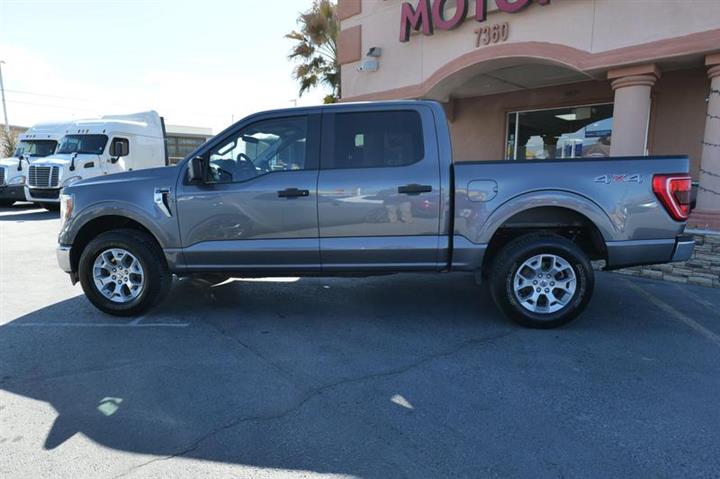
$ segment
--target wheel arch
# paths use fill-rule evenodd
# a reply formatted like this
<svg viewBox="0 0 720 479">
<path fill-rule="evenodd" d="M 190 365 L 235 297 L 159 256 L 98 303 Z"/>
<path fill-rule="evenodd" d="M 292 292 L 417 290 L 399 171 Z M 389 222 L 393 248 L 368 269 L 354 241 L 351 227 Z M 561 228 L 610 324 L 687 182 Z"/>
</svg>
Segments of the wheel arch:
<svg viewBox="0 0 720 479">
<path fill-rule="evenodd" d="M 162 244 L 156 234 L 149 228 L 137 220 L 126 215 L 116 214 L 106 214 L 89 219 L 79 226 L 74 236 L 73 244 L 70 255 L 71 264 L 73 271 L 78 271 L 78 267 L 82 253 L 88 244 L 99 235 L 106 232 L 121 229 L 130 229 L 139 231 L 144 233 L 153 239 L 162 251 Z"/>
<path fill-rule="evenodd" d="M 482 231 L 479 242 L 487 245 L 482 269 L 485 273 L 491 265 L 492 260 L 505 245 L 522 235 L 542 232 L 558 234 L 576 242 L 591 260 L 607 260 L 608 255 L 606 243 L 617 237 L 618 232 L 607 214 L 598 206 L 588 199 L 576 194 L 564 192 L 543 192 L 542 194 L 532 193 L 508 201 L 491 215 Z"/>
<path fill-rule="evenodd" d="M 510 199 L 493 211 L 484 224 L 475 242 L 481 244 L 488 244 L 499 229 L 515 216 L 539 208 L 558 208 L 571 211 L 584 217 L 594 225 L 600 233 L 605 241 L 619 240 L 619 230 L 605 211 L 598 205 L 587 197 L 571 192 L 546 190 L 526 193 Z"/>
</svg>

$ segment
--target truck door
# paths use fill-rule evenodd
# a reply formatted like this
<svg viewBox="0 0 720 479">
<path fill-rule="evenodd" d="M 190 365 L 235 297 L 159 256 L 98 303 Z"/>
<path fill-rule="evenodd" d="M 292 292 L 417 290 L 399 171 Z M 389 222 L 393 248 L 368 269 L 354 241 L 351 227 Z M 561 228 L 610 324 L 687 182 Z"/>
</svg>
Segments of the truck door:
<svg viewBox="0 0 720 479">
<path fill-rule="evenodd" d="M 359 111 L 357 105 L 331 109 L 323 115 L 323 151 L 318 186 L 318 209 L 322 268 L 327 271 L 340 270 L 374 271 L 391 270 L 435 270 L 440 268 L 438 261 L 440 222 L 440 167 L 433 115 L 429 108 L 402 106 L 378 109 L 368 106 Z"/>
<path fill-rule="evenodd" d="M 209 162 L 209 183 L 200 185 L 188 184 L 182 179 L 178 187 L 177 205 L 184 257 L 188 268 L 198 270 L 276 271 L 316 271 L 320 269 L 317 210 L 317 179 L 318 175 L 320 115 L 295 114 L 282 117 L 251 120 L 216 141 L 211 141 L 204 152 L 199 153 Z"/>
<path fill-rule="evenodd" d="M 119 173 L 132 170 L 133 158 L 138 155 L 138 147 L 137 142 L 132 142 L 128 136 L 112 136 L 107 153 L 98 156 L 99 169 L 104 175 Z M 127 155 L 123 156 L 114 156 L 115 146 L 116 143 L 125 143 L 127 147 Z"/>
</svg>

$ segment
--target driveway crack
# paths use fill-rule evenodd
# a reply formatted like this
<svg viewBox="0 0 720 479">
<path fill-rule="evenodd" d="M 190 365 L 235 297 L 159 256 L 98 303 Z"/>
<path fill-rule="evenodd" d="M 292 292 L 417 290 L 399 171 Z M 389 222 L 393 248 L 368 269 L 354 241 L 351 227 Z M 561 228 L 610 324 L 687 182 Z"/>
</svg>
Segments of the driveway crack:
<svg viewBox="0 0 720 479">
<path fill-rule="evenodd" d="M 380 372 L 363 375 L 358 377 L 342 379 L 319 387 L 309 391 L 293 406 L 276 414 L 249 416 L 240 416 L 212 430 L 198 438 L 185 448 L 169 455 L 158 457 L 135 466 L 115 477 L 115 479 L 127 476 L 138 470 L 154 463 L 185 456 L 195 451 L 207 440 L 223 432 L 231 429 L 243 423 L 258 421 L 273 421 L 278 420 L 298 411 L 315 398 L 327 392 L 346 385 L 361 383 L 394 376 L 398 376 L 434 361 L 450 357 L 477 346 L 494 344 L 495 341 L 502 339 L 515 333 L 513 329 L 493 336 L 468 340 L 463 342 L 449 350 L 424 356 L 404 366 Z M 213 327 L 227 337 L 221 330 Z M 260 357 L 266 361 L 264 357 L 256 353 Z"/>
</svg>

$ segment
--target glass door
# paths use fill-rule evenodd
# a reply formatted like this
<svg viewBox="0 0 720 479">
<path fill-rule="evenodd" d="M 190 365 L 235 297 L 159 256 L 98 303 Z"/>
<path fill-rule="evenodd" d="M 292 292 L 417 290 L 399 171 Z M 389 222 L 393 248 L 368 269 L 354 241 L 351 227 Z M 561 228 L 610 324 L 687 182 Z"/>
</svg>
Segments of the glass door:
<svg viewBox="0 0 720 479">
<path fill-rule="evenodd" d="M 506 159 L 515 160 L 537 160 L 563 158 L 598 157 L 609 157 L 612 141 L 613 123 L 613 103 L 568 107 L 563 108 L 512 112 L 507 115 Z"/>
</svg>

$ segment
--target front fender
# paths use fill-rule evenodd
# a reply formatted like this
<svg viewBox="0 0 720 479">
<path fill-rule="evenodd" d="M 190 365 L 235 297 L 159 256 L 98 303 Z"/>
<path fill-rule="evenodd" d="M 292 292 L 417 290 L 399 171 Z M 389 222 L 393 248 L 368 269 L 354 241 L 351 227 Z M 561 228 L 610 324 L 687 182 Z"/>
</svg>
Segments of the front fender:
<svg viewBox="0 0 720 479">
<path fill-rule="evenodd" d="M 141 208 L 132 203 L 120 201 L 106 201 L 92 204 L 84 208 L 78 213 L 74 213 L 72 218 L 63 228 L 59 236 L 59 244 L 72 245 L 79 232 L 90 222 L 106 216 L 118 216 L 130 219 L 140 224 L 153 235 L 164 250 L 169 249 L 180 248 L 180 242 L 178 232 L 177 220 L 174 216 L 169 218 L 162 213 L 153 205 L 151 210 Z"/>
<path fill-rule="evenodd" d="M 591 200 L 581 195 L 567 191 L 549 190 L 530 192 L 511 198 L 491 212 L 483 222 L 483 218 L 478 218 L 478 223 L 471 225 L 466 231 L 471 237 L 467 238 L 475 244 L 488 244 L 499 228 L 513 216 L 527 210 L 542 207 L 556 207 L 569 209 L 583 215 L 595 224 L 605 241 L 612 241 L 619 240 L 621 232 L 619 228 L 602 208 Z"/>
</svg>

